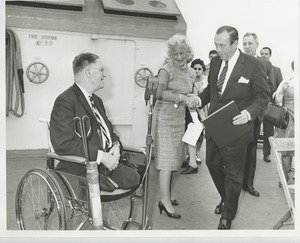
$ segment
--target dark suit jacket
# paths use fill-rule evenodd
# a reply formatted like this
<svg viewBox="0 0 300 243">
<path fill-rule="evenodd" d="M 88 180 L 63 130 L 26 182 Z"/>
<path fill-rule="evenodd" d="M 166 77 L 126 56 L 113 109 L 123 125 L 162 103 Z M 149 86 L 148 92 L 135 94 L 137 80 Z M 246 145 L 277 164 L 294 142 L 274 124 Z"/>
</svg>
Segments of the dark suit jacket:
<svg viewBox="0 0 300 243">
<path fill-rule="evenodd" d="M 275 90 L 276 90 L 283 79 L 282 75 L 281 70 L 279 67 L 273 66 L 273 70 L 275 82 Z"/>
<path fill-rule="evenodd" d="M 212 113 L 231 101 L 234 100 L 241 111 L 245 109 L 250 113 L 252 121 L 254 121 L 256 117 L 262 113 L 268 103 L 270 95 L 270 89 L 267 83 L 267 77 L 263 65 L 254 57 L 245 54 L 238 50 L 240 53 L 239 57 L 233 69 L 230 77 L 229 77 L 227 85 L 221 97 L 219 99 L 216 85 L 222 61 L 218 56 L 212 59 L 208 79 L 208 85 L 199 96 L 202 102 L 202 107 L 203 107 L 210 102 L 208 114 Z M 251 141 L 253 130 L 253 123 L 249 122 L 251 132 L 245 136 L 243 136 L 235 141 L 240 144 L 246 144 Z M 238 82 L 241 77 L 249 81 L 247 84 Z M 210 132 L 206 130 L 206 138 L 210 139 Z"/>
<path fill-rule="evenodd" d="M 265 71 L 267 75 L 267 84 L 269 85 L 270 91 L 271 96 L 276 90 L 275 74 L 273 70 L 273 66 L 270 61 L 264 59 L 258 56 L 257 58 L 263 65 L 265 69 Z"/>
<path fill-rule="evenodd" d="M 96 161 L 98 150 L 102 150 L 102 146 L 97 131 L 99 128 L 96 118 L 86 99 L 78 86 L 75 84 L 58 96 L 56 100 L 51 114 L 50 127 L 50 138 L 55 151 L 59 155 L 72 155 L 85 157 L 82 140 L 75 134 L 74 129 L 73 119 L 77 116 L 81 118 L 86 115 L 90 118 L 92 133 L 88 141 L 89 161 Z M 112 125 L 106 115 L 105 109 L 102 100 L 97 95 L 93 94 L 94 103 L 105 121 L 110 131 L 112 139 L 112 142 L 119 141 L 118 136 L 113 131 Z"/>
</svg>

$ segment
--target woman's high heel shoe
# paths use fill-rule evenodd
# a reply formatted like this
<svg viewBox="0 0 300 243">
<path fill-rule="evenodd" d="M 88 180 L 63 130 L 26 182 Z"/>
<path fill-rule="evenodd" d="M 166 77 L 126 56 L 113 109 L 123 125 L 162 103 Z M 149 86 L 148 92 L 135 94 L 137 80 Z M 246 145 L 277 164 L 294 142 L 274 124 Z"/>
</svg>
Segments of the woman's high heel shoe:
<svg viewBox="0 0 300 243">
<path fill-rule="evenodd" d="M 166 213 L 168 217 L 172 218 L 176 218 L 177 219 L 181 218 L 181 215 L 176 213 L 177 212 L 171 213 L 170 214 L 162 203 L 163 202 L 159 201 L 158 205 L 160 213 L 161 215 L 163 210 L 164 212 L 165 210 L 165 214 Z"/>
</svg>

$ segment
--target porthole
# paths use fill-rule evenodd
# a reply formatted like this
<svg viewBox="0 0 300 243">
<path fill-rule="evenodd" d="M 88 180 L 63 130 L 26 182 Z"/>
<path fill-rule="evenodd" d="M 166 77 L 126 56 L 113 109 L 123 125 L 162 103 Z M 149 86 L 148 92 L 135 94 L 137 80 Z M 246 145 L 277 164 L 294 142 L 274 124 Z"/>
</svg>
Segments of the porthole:
<svg viewBox="0 0 300 243">
<path fill-rule="evenodd" d="M 162 9 L 167 8 L 167 7 L 168 6 L 163 3 L 159 1 L 153 0 L 154 1 L 149 1 L 148 3 L 151 7 L 156 8 Z"/>
<path fill-rule="evenodd" d="M 132 0 L 114 0 L 115 2 L 122 5 L 126 5 L 129 6 L 134 4 L 134 1 Z"/>
</svg>

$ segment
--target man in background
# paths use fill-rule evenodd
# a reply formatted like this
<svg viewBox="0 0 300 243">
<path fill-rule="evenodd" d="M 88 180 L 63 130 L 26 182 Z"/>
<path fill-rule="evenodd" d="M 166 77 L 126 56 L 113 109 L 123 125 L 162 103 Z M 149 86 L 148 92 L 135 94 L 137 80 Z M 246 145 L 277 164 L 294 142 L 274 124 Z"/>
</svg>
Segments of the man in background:
<svg viewBox="0 0 300 243">
<path fill-rule="evenodd" d="M 270 153 L 271 153 L 271 149 L 269 141 L 269 137 L 274 135 L 274 127 L 270 124 L 264 121 L 263 122 L 263 158 L 265 162 L 271 162 Z M 283 79 L 282 74 L 280 68 L 273 65 L 272 66 L 274 76 L 274 80 L 275 90 L 276 90 L 280 83 Z M 271 55 L 272 57 L 272 52 L 271 48 L 267 47 L 263 47 L 260 52 L 261 58 L 266 59 L 264 60 L 270 61 Z"/>
<path fill-rule="evenodd" d="M 274 73 L 275 89 L 275 91 L 283 79 L 282 75 L 281 70 L 280 68 L 275 66 L 272 64 L 273 71 Z M 267 47 L 263 47 L 260 52 L 260 54 L 261 58 L 266 59 L 264 60 L 270 61 L 271 55 L 272 57 L 272 52 L 271 48 Z"/>
<path fill-rule="evenodd" d="M 205 66 L 206 68 L 205 72 L 204 70 L 204 75 L 208 76 L 209 71 L 210 67 L 210 63 L 213 57 L 218 56 L 218 54 L 216 50 L 211 50 L 209 53 L 209 60 L 210 62 Z"/>
<path fill-rule="evenodd" d="M 257 144 L 260 132 L 260 127 L 262 122 L 263 116 L 263 111 L 254 119 L 253 139 L 248 145 L 247 152 L 245 172 L 244 178 L 243 189 L 244 191 L 248 191 L 250 195 L 252 195 L 256 197 L 260 196 L 259 192 L 253 187 L 253 184 L 256 167 L 257 155 Z M 269 100 L 270 100 L 272 95 L 275 90 L 274 80 L 272 68 L 272 64 L 268 61 L 258 56 L 257 56 L 256 52 L 259 45 L 258 38 L 255 33 L 246 33 L 243 38 L 243 44 L 244 52 L 249 55 L 257 58 L 260 63 L 262 63 L 265 71 L 267 83 L 270 89 L 270 93 Z"/>
</svg>

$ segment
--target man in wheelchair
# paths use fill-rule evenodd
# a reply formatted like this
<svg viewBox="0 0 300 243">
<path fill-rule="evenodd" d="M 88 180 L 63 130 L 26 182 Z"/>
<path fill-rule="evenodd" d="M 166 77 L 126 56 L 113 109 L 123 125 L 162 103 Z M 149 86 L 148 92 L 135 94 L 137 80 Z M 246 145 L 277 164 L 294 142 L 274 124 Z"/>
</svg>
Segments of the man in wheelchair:
<svg viewBox="0 0 300 243">
<path fill-rule="evenodd" d="M 82 139 L 83 134 L 78 133 L 74 124 L 74 117 L 81 118 L 85 116 L 89 117 L 89 125 L 91 129 L 91 133 L 87 135 L 87 148 L 90 161 L 96 161 L 98 165 L 99 177 L 101 190 L 112 191 L 116 188 L 127 189 L 138 187 L 140 182 L 140 176 L 137 170 L 133 167 L 127 165 L 120 160 L 120 155 L 122 151 L 122 146 L 117 135 L 113 132 L 113 128 L 111 123 L 106 115 L 104 105 L 101 98 L 94 94 L 94 92 L 104 87 L 104 69 L 99 56 L 91 53 L 81 53 L 74 58 L 73 62 L 74 84 L 56 98 L 51 115 L 50 124 L 50 134 L 51 142 L 56 153 L 61 156 L 68 155 L 86 157 Z M 81 176 L 86 176 L 86 169 L 85 165 L 78 164 L 64 161 L 60 161 L 55 170 L 57 170 Z M 111 179 L 105 181 L 103 175 Z"/>
</svg>

